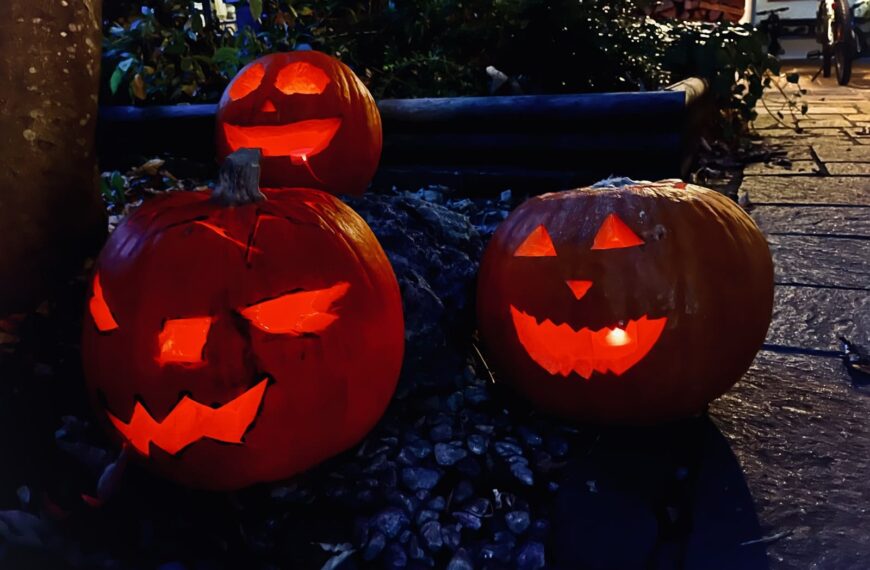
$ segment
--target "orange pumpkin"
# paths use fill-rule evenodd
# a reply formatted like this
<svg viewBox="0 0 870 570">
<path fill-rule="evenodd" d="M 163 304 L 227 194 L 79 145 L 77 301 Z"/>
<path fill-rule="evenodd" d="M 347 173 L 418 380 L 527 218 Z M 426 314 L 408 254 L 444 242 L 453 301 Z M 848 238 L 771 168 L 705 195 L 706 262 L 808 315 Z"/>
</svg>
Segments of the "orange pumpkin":
<svg viewBox="0 0 870 570">
<path fill-rule="evenodd" d="M 714 191 L 680 182 L 640 183 L 630 182 L 621 185 L 580 189 L 543 195 L 526 201 L 501 224 L 487 248 L 480 269 L 477 300 L 480 335 L 499 377 L 546 411 L 574 419 L 610 423 L 640 424 L 680 418 L 701 412 L 708 403 L 726 391 L 747 370 L 764 339 L 771 319 L 773 296 L 773 268 L 766 240 L 749 217 L 730 199 Z"/>
<path fill-rule="evenodd" d="M 377 168 L 382 148 L 382 134 L 380 114 L 372 96 L 365 86 L 347 66 L 325 54 L 313 50 L 265 55 L 243 68 L 227 87 L 218 105 L 216 133 L 219 160 L 241 148 L 259 148 L 262 153 L 262 184 L 269 187 L 286 187 L 301 186 L 320 189 L 337 194 L 360 195 L 365 191 Z"/>
<path fill-rule="evenodd" d="M 370 229 L 350 208 L 326 192 L 301 188 L 258 191 L 249 171 L 243 168 L 233 179 L 224 179 L 221 192 L 177 192 L 147 201 L 113 233 L 97 261 L 84 327 L 82 351 L 88 384 L 97 413 L 109 431 L 128 444 L 155 470 L 186 485 L 216 489 L 228 489 L 291 476 L 349 447 L 361 439 L 382 415 L 393 393 L 401 367 L 404 342 L 402 305 L 398 285 L 390 263 Z M 242 192 L 224 190 L 237 184 Z"/>
</svg>

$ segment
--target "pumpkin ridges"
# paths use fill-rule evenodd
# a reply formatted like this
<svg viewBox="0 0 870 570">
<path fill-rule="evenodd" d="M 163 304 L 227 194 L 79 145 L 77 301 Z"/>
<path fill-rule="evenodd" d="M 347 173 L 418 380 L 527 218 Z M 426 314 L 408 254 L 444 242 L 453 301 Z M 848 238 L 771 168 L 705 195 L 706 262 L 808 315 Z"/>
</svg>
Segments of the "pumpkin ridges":
<svg viewBox="0 0 870 570">
<path fill-rule="evenodd" d="M 732 202 L 712 191 L 655 184 L 612 189 L 582 189 L 533 198 L 515 210 L 497 230 L 484 255 L 478 282 L 478 316 L 482 341 L 499 378 L 511 384 L 538 405 L 562 416 L 615 423 L 645 423 L 693 415 L 727 389 L 750 364 L 764 337 L 772 308 L 772 267 L 766 241 L 748 217 Z M 620 375 L 593 373 L 588 382 L 576 375 L 554 378 L 529 357 L 520 343 L 506 309 L 510 304 L 540 319 L 566 322 L 574 329 L 613 326 L 617 320 L 669 317 L 664 333 L 646 357 Z M 591 249 L 596 231 L 608 214 L 616 214 L 646 243 L 629 248 L 597 251 Z M 553 238 L 557 257 L 517 258 L 512 255 L 531 230 L 543 224 Z M 593 282 L 579 302 L 564 283 L 571 278 Z"/>
<path fill-rule="evenodd" d="M 347 66 L 325 54 L 313 51 L 294 52 L 271 54 L 258 60 L 267 70 L 259 88 L 245 97 L 233 102 L 226 91 L 218 106 L 216 134 L 219 160 L 232 151 L 223 127 L 224 123 L 239 126 L 286 126 L 300 121 L 320 119 L 340 119 L 341 123 L 334 135 L 322 150 L 303 161 L 280 156 L 267 156 L 262 162 L 264 185 L 285 187 L 300 186 L 316 187 L 334 193 L 362 194 L 376 171 L 382 147 L 381 117 L 370 93 Z M 275 85 L 279 73 L 286 66 L 294 63 L 307 63 L 324 70 L 330 80 L 322 94 L 304 94 L 284 95 Z M 261 113 L 262 105 L 268 99 L 277 109 L 272 113 Z"/>
<path fill-rule="evenodd" d="M 189 391 L 193 400 L 205 405 L 226 403 L 251 387 L 261 374 L 272 374 L 259 412 L 242 445 L 229 445 L 201 439 L 175 456 L 154 448 L 148 465 L 168 477 L 191 486 L 225 489 L 289 476 L 349 447 L 363 437 L 387 407 L 399 374 L 403 349 L 403 323 L 398 285 L 385 254 L 362 218 L 334 197 L 318 190 L 300 189 L 264 189 L 265 201 L 224 208 L 209 200 L 209 193 L 178 193 L 164 200 L 149 200 L 120 226 L 96 265 L 106 277 L 104 285 L 119 322 L 118 336 L 98 335 L 86 314 L 83 347 L 86 373 L 97 413 L 104 412 L 101 397 L 121 421 L 129 420 L 137 393 L 155 418 L 164 416 L 178 403 L 181 389 Z M 317 335 L 285 338 L 258 329 L 246 320 L 238 309 L 294 289 L 311 290 L 343 281 L 351 283 L 334 312 L 339 316 Z M 167 317 L 213 316 L 205 349 L 206 365 L 190 368 L 159 366 L 153 362 L 157 331 Z M 240 241 L 250 241 L 260 252 L 246 259 L 245 252 L 195 221 L 204 217 Z M 112 241 L 117 240 L 142 243 L 132 258 Z M 154 211 L 166 208 L 170 213 L 154 217 Z M 257 233 L 252 233 L 259 220 L 263 220 Z"/>
</svg>

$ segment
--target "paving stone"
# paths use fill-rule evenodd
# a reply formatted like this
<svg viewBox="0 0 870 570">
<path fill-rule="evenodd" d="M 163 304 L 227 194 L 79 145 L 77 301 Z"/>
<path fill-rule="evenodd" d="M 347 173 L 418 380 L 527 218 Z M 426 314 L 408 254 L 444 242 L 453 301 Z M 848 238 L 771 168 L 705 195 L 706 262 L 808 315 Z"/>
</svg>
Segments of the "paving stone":
<svg viewBox="0 0 870 570">
<path fill-rule="evenodd" d="M 836 162 L 870 162 L 870 148 L 861 146 L 842 144 L 836 144 L 814 143 L 812 146 L 818 157 L 823 163 Z"/>
<path fill-rule="evenodd" d="M 808 129 L 798 135 L 776 126 L 760 130 L 768 143 L 811 144 L 830 176 L 775 175 L 757 167 L 747 170 L 739 193 L 752 205 L 750 212 L 768 237 L 774 259 L 777 284 L 773 317 L 766 342 L 780 353 L 761 351 L 751 369 L 733 390 L 712 404 L 711 413 L 738 459 L 765 535 L 779 537 L 765 546 L 770 568 L 866 568 L 870 553 L 866 505 L 870 499 L 870 424 L 867 419 L 869 389 L 853 386 L 841 360 L 833 356 L 839 348 L 840 334 L 863 346 L 870 345 L 870 181 L 870 133 L 870 90 L 837 86 L 828 78 L 810 82 L 808 76 L 800 85 L 810 90 L 802 99 L 809 104 L 809 117 L 799 123 Z M 699 545 L 687 544 L 685 567 L 707 568 L 700 556 L 713 549 L 708 539 Z M 723 549 L 717 568 L 750 567 L 732 556 L 740 551 L 719 540 Z M 863 63 L 854 72 L 852 84 L 866 87 L 870 78 Z M 790 353 L 786 351 L 827 351 L 832 358 Z M 696 512 L 703 514 L 717 508 L 698 504 Z M 813 72 L 813 64 L 797 67 L 802 73 Z"/>
<path fill-rule="evenodd" d="M 815 103 L 812 105 L 808 105 L 808 115 L 818 115 L 833 114 L 848 115 L 851 120 L 856 113 L 857 115 L 857 108 L 853 105 L 845 106 L 838 103 L 833 105 L 828 105 L 821 103 Z"/>
<path fill-rule="evenodd" d="M 779 120 L 770 115 L 759 116 L 753 123 L 754 128 L 761 130 L 772 128 L 787 128 L 795 125 L 795 120 L 800 127 L 805 129 L 814 128 L 839 128 L 852 126 L 852 123 L 842 115 L 819 115 L 811 117 L 798 115 L 795 119 L 786 114 L 785 117 Z"/>
<path fill-rule="evenodd" d="M 806 94 L 801 97 L 803 101 L 811 104 L 829 103 L 844 104 L 848 103 L 856 105 L 867 100 L 866 97 L 861 95 L 842 91 L 838 93 L 836 90 L 822 91 L 817 91 L 814 88 L 811 93 Z"/>
<path fill-rule="evenodd" d="M 848 134 L 850 141 L 854 144 L 870 144 L 870 127 L 861 127 L 859 128 L 847 129 L 844 131 Z"/>
<path fill-rule="evenodd" d="M 766 146 L 770 151 L 775 153 L 775 160 L 784 157 L 794 161 L 814 161 L 814 157 L 811 144 L 807 144 L 809 141 L 789 139 L 783 139 L 772 141 L 765 136 Z"/>
<path fill-rule="evenodd" d="M 802 128 L 820 128 L 843 127 L 849 127 L 853 124 L 844 116 L 840 115 L 835 115 L 831 116 L 823 116 L 823 118 L 812 118 L 814 117 L 800 119 L 799 123 Z"/>
<path fill-rule="evenodd" d="M 819 177 L 797 176 L 746 176 L 739 189 L 740 194 L 746 196 L 753 205 L 771 204 L 810 204 L 821 205 L 870 206 L 870 180 L 866 177 Z"/>
<path fill-rule="evenodd" d="M 851 132 L 856 129 L 825 129 L 824 135 L 816 132 L 805 132 L 798 133 L 784 129 L 775 129 L 760 131 L 758 133 L 765 133 L 763 139 L 770 144 L 784 144 L 805 143 L 828 144 L 836 145 L 839 144 L 854 144 Z"/>
<path fill-rule="evenodd" d="M 775 279 L 778 284 L 797 284 L 827 287 L 845 287 L 866 289 L 870 295 L 870 255 L 868 255 L 868 242 L 862 239 L 783 235 L 767 235 L 774 262 Z"/>
<path fill-rule="evenodd" d="M 775 293 L 775 301 L 773 319 L 765 342 L 777 345 L 813 350 L 839 350 L 840 344 L 838 337 L 843 336 L 860 345 L 866 346 L 870 345 L 870 291 L 843 290 L 805 287 L 777 286 Z"/>
<path fill-rule="evenodd" d="M 787 116 L 783 119 L 778 120 L 772 116 L 768 115 L 759 115 L 752 123 L 753 127 L 758 130 L 771 129 L 779 129 L 793 127 L 795 123 Z"/>
<path fill-rule="evenodd" d="M 866 176 L 870 175 L 870 162 L 851 163 L 847 162 L 829 162 L 825 165 L 829 175 L 842 176 Z"/>
<path fill-rule="evenodd" d="M 768 206 L 752 206 L 751 215 L 765 233 L 798 233 L 812 235 L 824 234 L 833 235 L 849 235 L 861 237 L 870 237 L 870 210 L 862 207 L 812 206 L 794 206 L 782 205 Z"/>
<path fill-rule="evenodd" d="M 783 163 L 753 163 L 745 167 L 744 174 L 765 176 L 776 175 L 818 175 L 821 169 L 814 160 L 796 160 Z"/>
<path fill-rule="evenodd" d="M 762 525 L 768 535 L 786 534 L 784 538 L 768 543 L 767 551 L 772 568 L 818 568 L 857 569 L 867 567 L 870 539 L 866 531 L 868 520 L 866 507 L 870 502 L 870 425 L 867 419 L 868 399 L 853 389 L 840 359 L 778 354 L 762 351 L 743 379 L 729 392 L 711 405 L 711 414 L 739 460 Z"/>
</svg>

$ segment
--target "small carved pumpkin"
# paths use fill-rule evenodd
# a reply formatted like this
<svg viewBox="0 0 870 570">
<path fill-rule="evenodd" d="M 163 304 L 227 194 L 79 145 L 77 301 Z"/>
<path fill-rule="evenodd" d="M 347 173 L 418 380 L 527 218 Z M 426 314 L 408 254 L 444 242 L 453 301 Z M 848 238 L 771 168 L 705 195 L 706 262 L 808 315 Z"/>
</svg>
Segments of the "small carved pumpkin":
<svg viewBox="0 0 870 570">
<path fill-rule="evenodd" d="M 265 55 L 243 68 L 227 87 L 218 105 L 216 134 L 219 160 L 240 148 L 259 148 L 262 153 L 262 184 L 269 187 L 301 186 L 321 189 L 332 193 L 358 195 L 363 193 L 377 169 L 382 147 L 382 132 L 379 111 L 368 89 L 347 66 L 325 54 L 313 50 Z"/>
<path fill-rule="evenodd" d="M 359 216 L 333 196 L 313 189 L 250 189 L 239 191 L 230 180 L 223 180 L 221 193 L 177 192 L 147 201 L 113 233 L 97 261 L 84 327 L 83 356 L 88 384 L 99 418 L 157 471 L 186 485 L 224 490 L 286 477 L 310 467 L 358 442 L 380 417 L 394 391 L 402 361 L 404 333 L 401 299 L 393 269 L 371 230 Z M 239 181 L 251 176 L 248 164 L 237 177 Z"/>
<path fill-rule="evenodd" d="M 571 190 L 539 196 L 522 204 L 501 224 L 487 248 L 480 269 L 477 300 L 480 335 L 499 377 L 546 411 L 575 419 L 609 423 L 644 424 L 697 414 L 734 384 L 748 368 L 764 340 L 771 318 L 773 295 L 773 269 L 767 242 L 750 218 L 733 201 L 714 191 L 674 181 Z"/>
</svg>

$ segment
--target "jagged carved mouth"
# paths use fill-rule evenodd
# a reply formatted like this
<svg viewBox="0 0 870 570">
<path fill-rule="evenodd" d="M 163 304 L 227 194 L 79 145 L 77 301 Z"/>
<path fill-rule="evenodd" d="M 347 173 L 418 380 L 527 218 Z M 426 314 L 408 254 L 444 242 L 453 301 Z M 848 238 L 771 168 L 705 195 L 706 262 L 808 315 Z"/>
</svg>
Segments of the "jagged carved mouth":
<svg viewBox="0 0 870 570">
<path fill-rule="evenodd" d="M 158 421 L 150 414 L 141 402 L 137 401 L 129 421 L 124 422 L 108 411 L 108 417 L 115 427 L 137 451 L 147 457 L 150 453 L 151 443 L 171 455 L 176 455 L 188 446 L 202 439 L 209 439 L 230 444 L 241 444 L 243 437 L 258 415 L 269 380 L 265 378 L 236 398 L 218 407 L 212 407 L 199 403 L 185 395 L 163 419 Z"/>
<path fill-rule="evenodd" d="M 264 157 L 290 157 L 294 164 L 298 164 L 323 151 L 330 143 L 341 125 L 342 121 L 340 117 L 313 119 L 278 125 L 239 126 L 224 123 L 223 128 L 226 139 L 232 151 L 242 148 L 260 148 Z"/>
<path fill-rule="evenodd" d="M 551 374 L 560 374 L 566 377 L 572 372 L 588 380 L 594 371 L 603 374 L 609 372 L 620 375 L 642 360 L 658 341 L 667 321 L 666 317 L 651 319 L 646 315 L 630 320 L 622 326 L 605 327 L 597 330 L 586 328 L 576 330 L 564 323 L 556 324 L 547 318 L 541 321 L 511 305 L 512 320 L 520 342 L 533 360 Z"/>
</svg>

